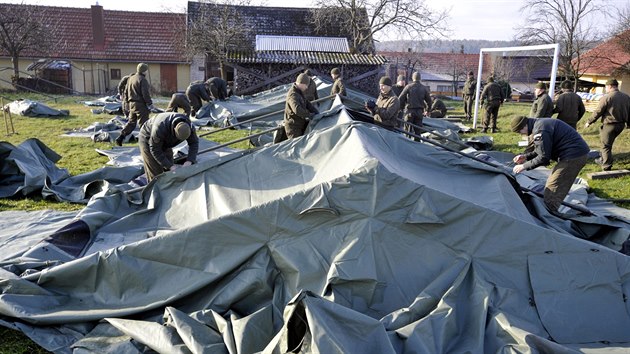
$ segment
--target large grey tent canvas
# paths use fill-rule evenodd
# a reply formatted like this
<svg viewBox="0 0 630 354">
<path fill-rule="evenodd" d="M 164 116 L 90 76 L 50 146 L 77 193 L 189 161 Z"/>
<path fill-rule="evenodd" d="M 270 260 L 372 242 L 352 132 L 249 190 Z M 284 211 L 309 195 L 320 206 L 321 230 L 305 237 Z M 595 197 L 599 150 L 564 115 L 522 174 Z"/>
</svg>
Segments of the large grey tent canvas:
<svg viewBox="0 0 630 354">
<path fill-rule="evenodd" d="M 534 216 L 524 200 L 541 207 L 542 201 L 522 195 L 513 178 L 504 170 L 425 143 L 415 142 L 398 133 L 352 119 L 353 112 L 339 106 L 312 124 L 308 135 L 274 145 L 212 159 L 162 175 L 136 193 L 111 190 L 96 196 L 63 228 L 23 251 L 0 254 L 0 324 L 22 331 L 45 348 L 60 353 L 139 353 L 153 350 L 162 353 L 578 353 L 618 353 L 630 351 L 630 318 L 626 298 L 630 290 L 630 259 L 613 248 L 579 238 Z M 628 229 L 620 220 L 615 230 Z"/>
</svg>

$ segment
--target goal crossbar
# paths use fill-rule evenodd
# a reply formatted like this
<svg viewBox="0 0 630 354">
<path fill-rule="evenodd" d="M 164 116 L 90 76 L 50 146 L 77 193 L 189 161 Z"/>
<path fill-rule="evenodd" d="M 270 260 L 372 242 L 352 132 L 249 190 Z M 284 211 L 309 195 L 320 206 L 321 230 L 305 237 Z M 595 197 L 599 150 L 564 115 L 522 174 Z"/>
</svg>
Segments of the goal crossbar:
<svg viewBox="0 0 630 354">
<path fill-rule="evenodd" d="M 475 99 L 475 103 L 473 124 L 473 128 L 476 128 L 478 114 L 480 93 L 481 79 L 483 64 L 483 56 L 484 52 L 502 52 L 525 51 L 541 50 L 550 49 L 554 49 L 553 59 L 550 77 L 550 85 L 549 96 L 553 99 L 555 83 L 556 79 L 559 53 L 559 43 L 554 44 L 538 45 L 495 48 L 480 48 L 479 63 L 477 77 Z"/>
</svg>

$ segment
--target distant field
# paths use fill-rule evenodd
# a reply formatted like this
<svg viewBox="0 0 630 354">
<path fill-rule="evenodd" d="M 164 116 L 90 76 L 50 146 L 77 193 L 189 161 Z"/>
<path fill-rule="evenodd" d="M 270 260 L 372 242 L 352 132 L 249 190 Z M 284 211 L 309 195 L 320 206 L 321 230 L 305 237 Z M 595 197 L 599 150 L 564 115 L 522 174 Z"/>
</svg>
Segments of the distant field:
<svg viewBox="0 0 630 354">
<path fill-rule="evenodd" d="M 85 106 L 82 102 L 96 97 L 63 96 L 52 102 L 44 96 L 2 93 L 5 104 L 18 98 L 26 98 L 41 102 L 53 108 L 69 110 L 70 116 L 62 118 L 33 118 L 13 116 L 13 123 L 16 133 L 7 137 L 4 120 L 0 129 L 0 140 L 9 142 L 16 146 L 30 138 L 38 139 L 62 156 L 57 167 L 67 168 L 73 176 L 98 169 L 108 162 L 107 158 L 96 153 L 94 149 L 109 149 L 112 145 L 108 143 L 95 143 L 85 138 L 60 138 L 59 136 L 68 130 L 84 128 L 95 122 L 107 122 L 112 116 L 106 114 L 96 115 L 89 110 L 96 107 Z M 517 146 L 518 135 L 509 131 L 509 120 L 514 115 L 526 115 L 529 111 L 531 103 L 522 103 L 508 102 L 502 106 L 498 123 L 500 132 L 493 135 L 495 150 L 517 153 L 523 149 Z M 37 195 L 26 197 L 0 199 L 0 211 L 11 210 L 39 210 L 44 209 L 67 210 L 81 210 L 83 205 L 44 200 Z M 0 354 L 11 353 L 47 353 L 19 332 L 0 327 Z M 630 176 L 616 179 L 588 181 L 593 192 L 600 197 L 610 199 L 630 199 Z M 614 142 L 615 169 L 630 169 L 630 132 L 626 131 Z M 599 149 L 598 124 L 587 129 L 583 128 L 584 118 L 579 125 L 579 130 L 592 149 Z M 227 130 L 210 136 L 213 140 L 221 143 L 245 136 L 247 131 Z M 445 101 L 446 105 L 453 108 L 448 115 L 464 115 L 461 101 Z M 580 176 L 586 179 L 586 174 L 601 170 L 595 163 L 589 162 L 583 170 Z M 167 98 L 157 98 L 157 107 L 166 108 Z M 248 148 L 248 142 L 242 142 L 232 147 L 239 148 Z M 629 203 L 620 203 L 626 208 L 630 207 Z M 469 134 L 462 137 L 474 135 Z"/>
</svg>

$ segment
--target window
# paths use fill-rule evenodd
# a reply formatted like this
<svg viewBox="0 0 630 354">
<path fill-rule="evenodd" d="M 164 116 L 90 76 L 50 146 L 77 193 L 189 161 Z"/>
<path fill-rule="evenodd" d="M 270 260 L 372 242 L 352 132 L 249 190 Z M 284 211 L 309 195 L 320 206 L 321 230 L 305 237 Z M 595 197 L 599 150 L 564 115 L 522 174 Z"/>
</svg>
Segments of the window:
<svg viewBox="0 0 630 354">
<path fill-rule="evenodd" d="M 110 76 L 112 80 L 120 80 L 121 78 L 121 69 L 110 69 Z"/>
<path fill-rule="evenodd" d="M 444 92 L 450 92 L 452 90 L 452 86 L 450 85 L 438 85 L 437 87 L 437 91 Z"/>
</svg>

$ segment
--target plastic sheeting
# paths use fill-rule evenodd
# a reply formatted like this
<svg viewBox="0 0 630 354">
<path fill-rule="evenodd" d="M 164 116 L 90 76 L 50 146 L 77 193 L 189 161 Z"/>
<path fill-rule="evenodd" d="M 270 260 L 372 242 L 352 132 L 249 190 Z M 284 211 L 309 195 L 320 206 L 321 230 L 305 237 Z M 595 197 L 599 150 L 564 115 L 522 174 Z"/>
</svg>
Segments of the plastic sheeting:
<svg viewBox="0 0 630 354">
<path fill-rule="evenodd" d="M 26 99 L 21 100 L 17 100 L 9 103 L 3 109 L 8 110 L 13 114 L 31 117 L 45 117 L 66 116 L 70 115 L 68 110 L 58 110 L 50 107 L 40 102 L 33 101 Z"/>
<path fill-rule="evenodd" d="M 224 156 L 161 175 L 136 194 L 113 191 L 97 196 L 74 218 L 88 227 L 90 239 L 79 256 L 41 250 L 60 246 L 54 233 L 16 258 L 5 259 L 0 270 L 0 324 L 22 331 L 46 349 L 61 353 L 140 353 L 150 349 L 163 353 L 280 353 L 298 350 L 315 353 L 428 353 L 605 352 L 630 350 L 630 319 L 626 298 L 630 288 L 630 258 L 614 250 L 579 238 L 547 221 L 569 222 L 544 213 L 542 200 L 515 190 L 509 168 L 494 167 L 423 143 L 412 142 L 403 135 L 353 120 L 344 108 L 311 124 L 308 135 L 265 148 Z M 28 261 L 41 266 L 24 273 L 12 271 L 12 265 Z M 601 233 L 628 231 L 628 225 L 621 217 L 617 226 L 606 226 Z M 574 219 L 609 218 L 606 214 L 585 217 L 574 213 Z M 54 265 L 63 254 L 69 260 Z"/>
</svg>

